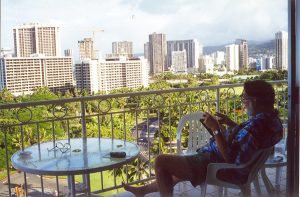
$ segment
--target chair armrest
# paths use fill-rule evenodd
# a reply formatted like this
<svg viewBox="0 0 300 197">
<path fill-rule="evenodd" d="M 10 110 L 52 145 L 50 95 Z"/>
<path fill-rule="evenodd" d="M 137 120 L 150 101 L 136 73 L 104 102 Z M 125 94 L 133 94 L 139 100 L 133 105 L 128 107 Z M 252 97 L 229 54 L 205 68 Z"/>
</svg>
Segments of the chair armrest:
<svg viewBox="0 0 300 197">
<path fill-rule="evenodd" d="M 208 184 L 212 184 L 213 183 L 215 185 L 223 186 L 231 188 L 239 188 L 233 184 L 223 181 L 217 178 L 217 171 L 221 169 L 235 169 L 242 168 L 246 165 L 240 165 L 225 163 L 209 163 L 207 169 L 206 181 Z"/>
<path fill-rule="evenodd" d="M 239 169 L 247 167 L 248 163 L 239 165 L 226 163 L 210 163 L 209 165 L 208 163 L 207 171 L 207 175 L 209 175 L 211 177 L 216 177 L 217 173 L 218 170 L 223 169 Z"/>
</svg>

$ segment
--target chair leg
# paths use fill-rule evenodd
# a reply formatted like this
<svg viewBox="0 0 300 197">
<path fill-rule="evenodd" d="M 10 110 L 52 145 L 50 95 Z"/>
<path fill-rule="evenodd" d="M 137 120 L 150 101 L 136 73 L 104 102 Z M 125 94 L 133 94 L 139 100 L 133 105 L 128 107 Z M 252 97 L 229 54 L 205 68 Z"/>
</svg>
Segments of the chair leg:
<svg viewBox="0 0 300 197">
<path fill-rule="evenodd" d="M 272 184 L 268 178 L 266 174 L 265 168 L 263 168 L 262 167 L 261 172 L 262 179 L 264 183 L 266 188 L 269 195 L 270 196 L 272 196 L 274 191 L 274 188 Z"/>
<path fill-rule="evenodd" d="M 254 186 L 257 196 L 261 197 L 262 195 L 259 182 L 258 175 L 254 178 L 253 185 L 254 183 Z"/>
<path fill-rule="evenodd" d="M 218 186 L 218 197 L 222 197 L 223 195 L 223 187 Z"/>
<path fill-rule="evenodd" d="M 283 167 L 277 167 L 276 169 L 276 173 L 275 186 L 276 190 L 280 190 L 280 185 L 282 174 Z"/>
<path fill-rule="evenodd" d="M 207 184 L 205 183 L 204 183 L 200 185 L 201 189 L 201 197 L 205 197 L 206 193 Z"/>
<path fill-rule="evenodd" d="M 245 186 L 241 188 L 242 196 L 245 197 L 251 197 L 251 188 L 250 187 L 252 186 L 248 185 L 246 186 Z"/>
</svg>

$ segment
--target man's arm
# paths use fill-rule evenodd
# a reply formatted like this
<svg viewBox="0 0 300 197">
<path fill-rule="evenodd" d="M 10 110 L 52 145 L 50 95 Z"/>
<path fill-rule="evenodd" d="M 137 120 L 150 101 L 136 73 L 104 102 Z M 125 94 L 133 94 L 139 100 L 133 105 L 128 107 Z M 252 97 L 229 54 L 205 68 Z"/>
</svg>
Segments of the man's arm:
<svg viewBox="0 0 300 197">
<path fill-rule="evenodd" d="M 206 112 L 204 121 L 207 126 L 208 127 L 213 131 L 215 140 L 219 150 L 221 153 L 223 157 L 226 162 L 229 162 L 229 158 L 230 158 L 227 152 L 228 148 L 228 145 L 223 135 L 222 135 L 218 121 L 213 117 L 209 114 L 207 113 Z"/>
<path fill-rule="evenodd" d="M 220 125 L 224 124 L 230 127 L 233 127 L 237 125 L 237 123 L 230 119 L 227 115 L 217 112 L 215 114 L 218 118 L 217 120 L 219 124 L 222 124 Z"/>
</svg>

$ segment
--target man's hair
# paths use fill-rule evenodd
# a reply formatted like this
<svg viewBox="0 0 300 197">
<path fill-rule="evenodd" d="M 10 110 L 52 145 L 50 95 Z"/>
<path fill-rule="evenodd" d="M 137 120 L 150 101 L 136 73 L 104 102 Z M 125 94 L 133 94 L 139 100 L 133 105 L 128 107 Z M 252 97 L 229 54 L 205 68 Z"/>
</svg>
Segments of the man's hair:
<svg viewBox="0 0 300 197">
<path fill-rule="evenodd" d="M 271 84 L 263 80 L 255 80 L 251 81 L 246 81 L 244 84 L 244 90 L 249 97 L 255 97 L 256 99 L 256 103 L 261 106 L 272 107 L 274 106 L 275 98 L 275 93 L 274 89 Z"/>
</svg>

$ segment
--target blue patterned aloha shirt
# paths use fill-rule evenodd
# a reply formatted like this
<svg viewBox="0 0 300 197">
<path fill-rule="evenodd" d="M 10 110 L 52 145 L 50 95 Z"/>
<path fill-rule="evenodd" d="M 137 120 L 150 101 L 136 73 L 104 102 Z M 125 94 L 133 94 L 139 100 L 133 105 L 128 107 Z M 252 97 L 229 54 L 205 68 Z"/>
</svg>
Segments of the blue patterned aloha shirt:
<svg viewBox="0 0 300 197">
<path fill-rule="evenodd" d="M 224 136 L 228 146 L 227 152 L 229 156 L 229 163 L 234 163 L 238 165 L 244 163 L 250 160 L 253 155 L 257 150 L 274 146 L 277 143 L 282 139 L 283 133 L 283 128 L 280 120 L 278 116 L 278 113 L 274 112 L 275 113 L 260 113 L 239 125 L 236 126 L 225 131 Z M 219 171 L 220 173 L 221 179 L 225 180 L 229 179 L 231 182 L 236 183 L 234 182 L 240 183 L 247 180 L 246 179 L 250 169 L 246 169 L 239 170 L 224 170 Z M 210 153 L 211 162 L 225 162 L 217 146 L 215 139 L 211 138 L 208 144 L 200 148 L 198 152 L 203 153 Z M 236 180 L 232 180 L 233 176 Z"/>
</svg>

